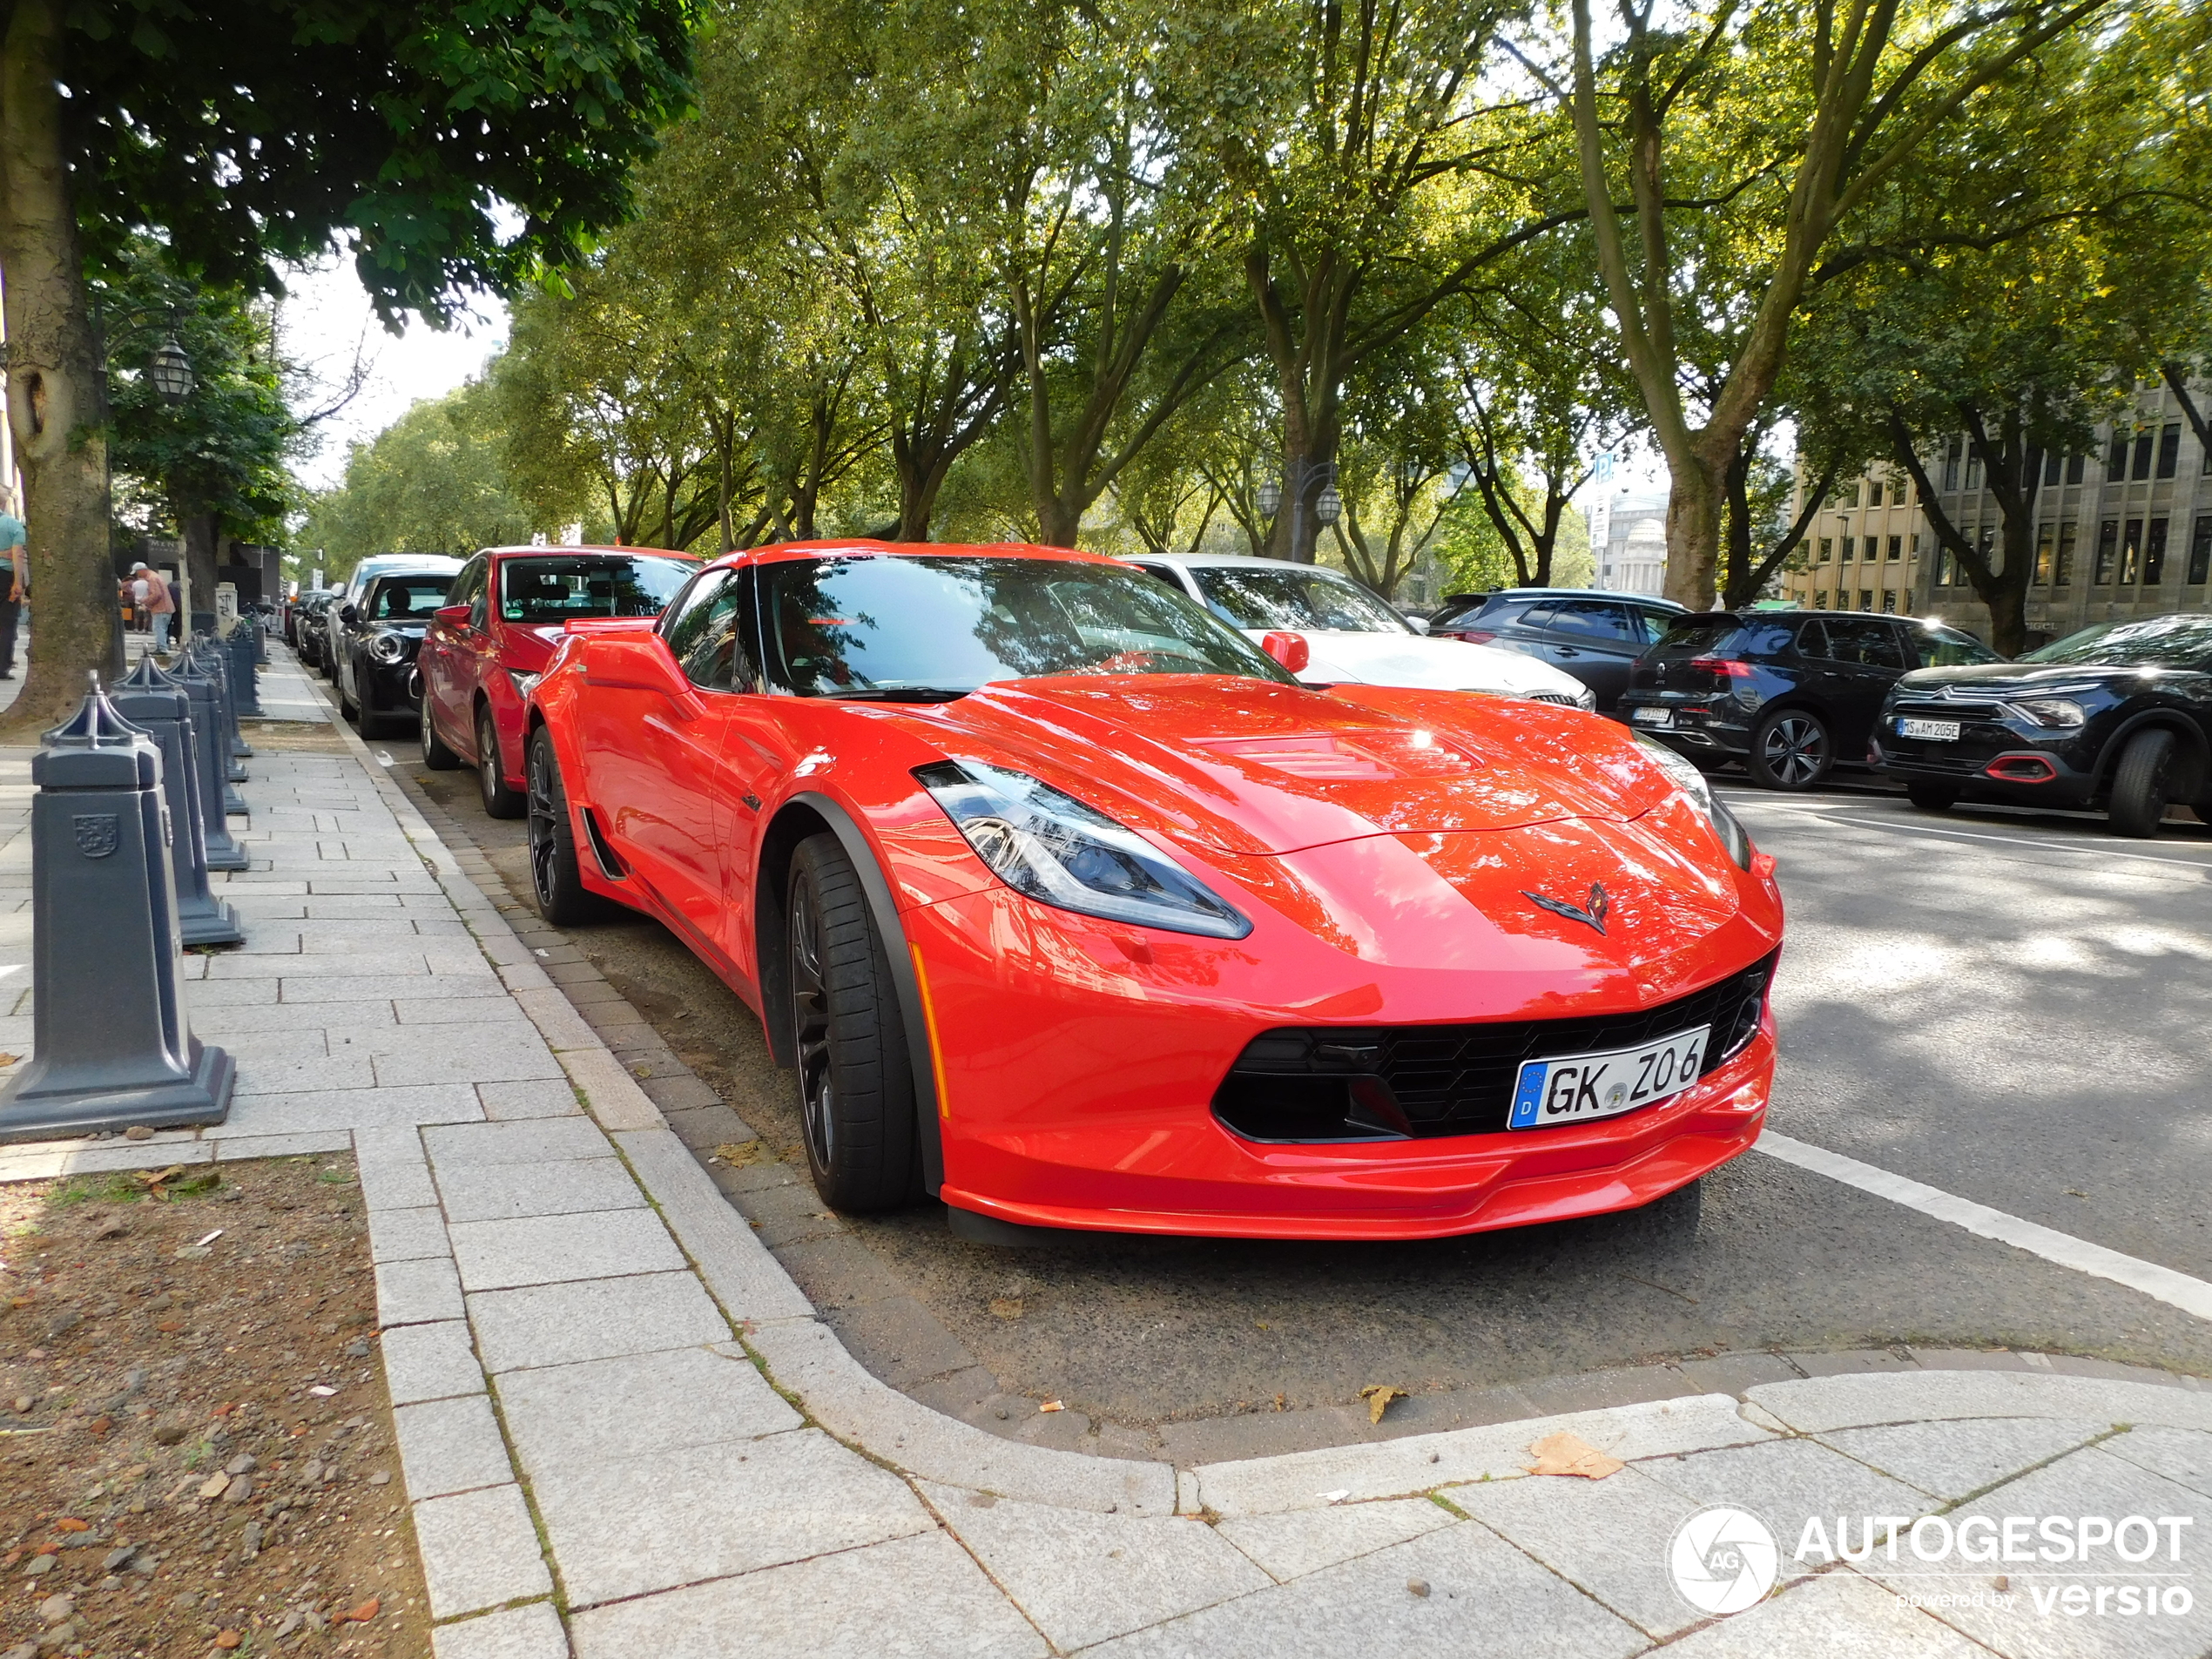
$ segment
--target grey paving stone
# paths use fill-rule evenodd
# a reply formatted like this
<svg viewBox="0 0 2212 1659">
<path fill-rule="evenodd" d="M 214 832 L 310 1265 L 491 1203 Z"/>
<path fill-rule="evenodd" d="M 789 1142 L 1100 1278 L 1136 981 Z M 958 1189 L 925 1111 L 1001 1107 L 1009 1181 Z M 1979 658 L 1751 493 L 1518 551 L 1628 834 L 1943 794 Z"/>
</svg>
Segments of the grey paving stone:
<svg viewBox="0 0 2212 1659">
<path fill-rule="evenodd" d="M 451 1224 L 448 1229 L 463 1285 L 472 1292 L 574 1280 L 645 1274 L 685 1268 L 685 1258 L 657 1214 L 647 1208 L 535 1217 L 516 1219 Z"/>
<path fill-rule="evenodd" d="M 260 1059 L 249 1056 L 241 1059 L 233 1099 L 240 1104 L 256 1096 L 314 1095 L 339 1091 L 364 1091 L 374 1088 L 376 1081 L 370 1059 L 364 1055 L 331 1056 L 326 1053 L 315 1057 Z"/>
<path fill-rule="evenodd" d="M 395 1406 L 483 1392 L 487 1383 L 473 1349 L 469 1325 L 465 1318 L 391 1328 L 382 1332 L 380 1342 L 388 1392 Z"/>
<path fill-rule="evenodd" d="M 1946 1501 L 1955 1501 L 2082 1445 L 2108 1430 L 2109 1425 L 2079 1420 L 2001 1419 L 1887 1426 L 1837 1431 L 1817 1438 L 1849 1455 Z"/>
<path fill-rule="evenodd" d="M 377 1083 L 383 1087 L 443 1082 L 480 1083 L 560 1079 L 563 1075 L 558 1062 L 534 1028 L 496 1027 L 475 1030 L 443 1028 L 455 1035 L 408 1048 L 405 1052 L 378 1054 L 373 1061 Z"/>
<path fill-rule="evenodd" d="M 597 1158 L 610 1156 L 611 1145 L 595 1123 L 580 1116 L 570 1118 L 496 1123 L 465 1128 L 443 1128 L 426 1133 L 425 1144 L 442 1171 L 462 1165 L 532 1163 L 556 1158 Z"/>
<path fill-rule="evenodd" d="M 695 1076 L 681 1075 L 639 1080 L 639 1086 L 644 1094 L 664 1111 L 674 1112 L 721 1105 L 719 1097 L 710 1085 Z"/>
<path fill-rule="evenodd" d="M 1781 1538 L 1795 1539 L 1812 1515 L 1866 1514 L 1919 1515 L 1939 1507 L 1935 1500 L 1810 1440 L 1784 1440 L 1760 1445 L 1695 1453 L 1681 1458 L 1654 1458 L 1635 1466 L 1661 1485 L 1693 1501 L 1694 1506 L 1724 1505 L 1749 1510 L 1761 1517 Z"/>
<path fill-rule="evenodd" d="M 214 981 L 201 980 L 190 982 L 185 993 L 185 1006 L 196 1015 L 199 1011 L 219 1007 L 273 1006 L 278 1003 L 278 982 L 273 980 Z"/>
<path fill-rule="evenodd" d="M 570 1651 L 566 1631 L 550 1602 L 538 1602 L 435 1627 L 431 1633 L 435 1659 L 568 1659 Z"/>
<path fill-rule="evenodd" d="M 319 979 L 372 980 L 378 981 L 428 981 L 432 972 L 428 957 L 422 949 L 349 953 L 318 957 L 294 955 L 280 960 L 246 956 L 209 957 L 209 981 L 273 977 L 298 981 Z M 417 995 L 431 994 L 426 985 Z M 387 999 L 396 993 L 395 989 L 386 990 Z"/>
<path fill-rule="evenodd" d="M 402 1209 L 370 1209 L 369 1222 L 372 1260 L 384 1262 L 449 1256 L 443 1217 L 435 1206 Z"/>
<path fill-rule="evenodd" d="M 209 1140 L 260 1135 L 317 1130 L 341 1126 L 355 1129 L 478 1122 L 483 1110 L 473 1090 L 464 1084 L 412 1088 L 351 1088 L 344 1089 L 243 1096 L 235 1100 L 228 1120 L 205 1131 Z"/>
<path fill-rule="evenodd" d="M 378 975 L 287 978 L 282 983 L 281 1003 L 289 1004 L 351 1003 L 361 1001 L 389 1002 L 410 991 L 423 998 L 455 999 L 493 997 L 503 995 L 499 980 L 489 974 L 442 974 L 435 978 L 410 976 L 396 981 Z"/>
<path fill-rule="evenodd" d="M 445 1025 L 525 1027 L 529 1022 L 512 999 L 503 995 L 494 995 L 426 998 L 399 995 L 392 1002 L 399 1023 L 403 1026 Z"/>
<path fill-rule="evenodd" d="M 733 1659 L 732 1632 L 743 1632 L 745 1653 L 828 1659 L 1043 1659 L 1047 1644 L 948 1535 L 934 1532 L 581 1612 L 571 1623 L 577 1659 Z"/>
<path fill-rule="evenodd" d="M 283 1134 L 227 1137 L 214 1143 L 219 1162 L 233 1162 L 260 1158 L 314 1156 L 351 1151 L 353 1136 L 347 1130 L 335 1129 Z"/>
<path fill-rule="evenodd" d="M 1386 1656 L 1391 1659 L 1621 1659 L 1649 1645 L 1640 1632 L 1483 1528 L 1460 1525 L 1123 1637 L 1089 1651 L 1103 1659 L 1281 1659 L 1289 1655 Z M 1428 1582 L 1432 1594 L 1416 1597 L 1406 1587 L 1413 1578 Z"/>
<path fill-rule="evenodd" d="M 441 1258 L 381 1263 L 375 1267 L 379 1324 L 392 1326 L 456 1318 L 463 1314 L 461 1288 L 452 1260 Z"/>
<path fill-rule="evenodd" d="M 475 1086 L 488 1120 L 510 1120 L 582 1115 L 582 1107 L 566 1077 L 558 1080 L 482 1083 Z"/>
<path fill-rule="evenodd" d="M 437 1180 L 448 1219 L 460 1223 L 641 1207 L 645 1199 L 619 1159 L 610 1156 L 601 1158 L 566 1158 L 502 1164 L 461 1164 L 441 1169 Z"/>
<path fill-rule="evenodd" d="M 395 1407 L 394 1422 L 408 1496 L 417 1501 L 510 1482 L 516 1478 L 507 1448 L 486 1394 L 475 1393 Z"/>
<path fill-rule="evenodd" d="M 1703 1507 L 1699 1501 L 1661 1486 L 1632 1466 L 1601 1480 L 1534 1476 L 1455 1487 L 1450 1497 L 1458 1507 L 1656 1638 L 1669 1636 L 1708 1616 L 1695 1610 L 1676 1590 L 1667 1557 L 1667 1544 L 1683 1521 Z"/>
<path fill-rule="evenodd" d="M 1930 1615 L 1909 1607 L 1896 1595 L 1852 1572 L 1829 1572 L 1799 1581 L 1753 1608 L 1695 1633 L 1663 1650 L 1669 1659 L 1784 1659 L 1791 1656 L 1818 1654 L 1822 1659 L 1985 1659 L 1986 1650 Z"/>
<path fill-rule="evenodd" d="M 2147 1617 L 2094 1613 L 2094 1588 L 2180 1584 L 2195 1592 L 2195 1571 L 2212 1531 L 2212 1501 L 2097 1447 L 2070 1454 L 1949 1513 L 1944 1519 L 1954 1528 L 1984 1517 L 1993 1534 L 2006 1517 L 2194 1516 L 2194 1524 L 2183 1531 L 2182 1560 L 2170 1562 L 2164 1533 L 2151 1560 L 2130 1564 L 2108 1546 L 2097 1548 L 2088 1561 L 2056 1565 L 2040 1560 L 2011 1566 L 2018 1595 L 2008 1607 L 1946 1604 L 1940 1612 L 1945 1622 L 2012 1659 L 2085 1659 L 2087 1655 L 2127 1659 L 2195 1659 L 2212 1649 L 2212 1600 L 2197 1594 L 2186 1614 Z M 1924 1563 L 1902 1548 L 1895 1565 L 1878 1554 L 1860 1570 L 1907 1597 L 1956 1592 L 1962 1588 L 1959 1561 Z M 2078 1585 L 2092 1593 L 2083 1615 L 2040 1610 L 2035 1595 L 2056 1596 Z M 1964 1588 L 1987 1585 L 1989 1574 L 2009 1570 L 2001 1561 L 1974 1568 Z M 2144 1579 L 2150 1571 L 2175 1576 Z"/>
<path fill-rule="evenodd" d="M 570 1609 L 930 1530 L 934 1523 L 903 1481 L 816 1430 L 803 1429 L 768 1437 L 552 1470 L 532 1478 L 533 1495 L 562 1575 Z"/>
<path fill-rule="evenodd" d="M 607 1460 L 632 1458 L 798 1428 L 803 1420 L 734 1343 L 509 1372 L 497 1386 L 501 1404 L 517 1452 L 530 1476 Z M 610 1401 L 621 1402 L 617 1412 L 606 1409 Z"/>
<path fill-rule="evenodd" d="M 1216 1530 L 1278 1581 L 1285 1581 L 1460 1522 L 1438 1503 L 1423 1498 L 1349 1504 L 1283 1514 L 1229 1518 L 1218 1523 Z"/>
<path fill-rule="evenodd" d="M 1132 1517 L 1015 1501 L 959 1488 L 927 1485 L 921 1488 L 943 1521 L 1052 1642 L 1064 1649 L 1082 1647 L 1267 1587 L 1269 1576 L 1202 1521 L 1176 1516 Z"/>
<path fill-rule="evenodd" d="M 535 1366 L 552 1366 L 731 1340 L 729 1324 L 689 1271 L 620 1279 L 583 1281 L 475 1294 L 467 1298 L 485 1370 L 495 1374 Z"/>
<path fill-rule="evenodd" d="M 2134 1429 L 2104 1441 L 2101 1449 L 2200 1493 L 2212 1495 L 2212 1435 L 2198 1431 L 2152 1426 Z"/>
<path fill-rule="evenodd" d="M 357 1172 L 372 1217 L 380 1208 L 417 1208 L 435 1206 L 438 1200 L 427 1163 L 419 1158 L 378 1157 L 364 1156 L 358 1159 Z"/>
<path fill-rule="evenodd" d="M 512 1484 L 416 1502 L 413 1519 L 433 1616 L 440 1619 L 550 1595 L 552 1587 L 536 1532 L 519 1487 Z"/>
</svg>

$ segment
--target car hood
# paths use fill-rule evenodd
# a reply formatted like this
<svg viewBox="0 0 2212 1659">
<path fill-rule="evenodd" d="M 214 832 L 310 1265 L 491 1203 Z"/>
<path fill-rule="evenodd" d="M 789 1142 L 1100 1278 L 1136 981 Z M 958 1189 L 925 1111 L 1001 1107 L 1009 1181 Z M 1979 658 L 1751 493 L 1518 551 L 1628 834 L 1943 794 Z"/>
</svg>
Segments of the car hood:
<svg viewBox="0 0 2212 1659">
<path fill-rule="evenodd" d="M 2090 664 L 2028 664 L 2013 662 L 1921 669 L 1908 673 L 1897 682 L 1897 694 L 1925 696 L 1951 687 L 1978 694 L 2001 696 L 2047 693 L 2067 685 L 2087 687 L 2121 678 L 2134 679 L 2147 671 L 2154 674 L 2175 671 Z"/>
<path fill-rule="evenodd" d="M 1517 651 L 1453 639 L 1387 633 L 1299 630 L 1310 646 L 1311 660 L 1299 678 L 1311 685 L 1353 683 L 1528 696 L 1544 693 L 1579 697 L 1581 683 L 1551 664 Z M 1265 631 L 1245 631 L 1255 640 L 1264 637 Z"/>
<path fill-rule="evenodd" d="M 955 702 L 912 711 L 945 754 L 1018 768 L 1130 823 L 1208 852 L 1264 856 L 1372 835 L 1501 830 L 1579 819 L 1631 819 L 1671 797 L 1674 786 L 1624 729 L 1581 713 L 1531 704 L 1415 690 L 1349 685 L 1327 692 L 1262 681 L 1189 675 L 1034 679 L 986 687 Z"/>
</svg>

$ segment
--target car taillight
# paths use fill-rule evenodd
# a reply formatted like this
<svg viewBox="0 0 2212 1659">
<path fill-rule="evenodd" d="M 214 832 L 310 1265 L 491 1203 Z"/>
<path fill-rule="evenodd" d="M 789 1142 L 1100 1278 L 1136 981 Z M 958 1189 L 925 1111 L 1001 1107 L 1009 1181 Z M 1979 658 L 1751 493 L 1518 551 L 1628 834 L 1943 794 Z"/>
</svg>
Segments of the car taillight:
<svg viewBox="0 0 2212 1659">
<path fill-rule="evenodd" d="M 1725 678 L 1749 678 L 1753 671 L 1748 664 L 1731 659 L 1708 657 L 1691 659 L 1689 666 Z"/>
<path fill-rule="evenodd" d="M 1479 630 L 1447 630 L 1442 631 L 1441 637 L 1454 638 L 1465 643 L 1485 644 L 1494 643 L 1498 638 L 1494 632 Z"/>
</svg>

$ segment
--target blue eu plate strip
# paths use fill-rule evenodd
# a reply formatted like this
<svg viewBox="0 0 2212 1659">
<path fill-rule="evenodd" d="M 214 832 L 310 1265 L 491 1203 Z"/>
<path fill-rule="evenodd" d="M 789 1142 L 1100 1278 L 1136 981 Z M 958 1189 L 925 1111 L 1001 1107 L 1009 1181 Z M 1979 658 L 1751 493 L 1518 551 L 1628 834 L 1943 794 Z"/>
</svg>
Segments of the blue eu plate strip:
<svg viewBox="0 0 2212 1659">
<path fill-rule="evenodd" d="M 1528 1127 L 1537 1123 L 1549 1062 L 1538 1062 L 1525 1063 L 1521 1069 L 1509 1120 L 1509 1128 Z"/>
</svg>

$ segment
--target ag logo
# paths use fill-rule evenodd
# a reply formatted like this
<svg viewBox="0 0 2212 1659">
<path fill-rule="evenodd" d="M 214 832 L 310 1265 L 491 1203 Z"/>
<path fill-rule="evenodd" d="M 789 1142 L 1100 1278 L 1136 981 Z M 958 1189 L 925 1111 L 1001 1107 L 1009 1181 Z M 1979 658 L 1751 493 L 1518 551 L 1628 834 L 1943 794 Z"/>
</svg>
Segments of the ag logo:
<svg viewBox="0 0 2212 1659">
<path fill-rule="evenodd" d="M 1676 1586 L 1687 1602 L 1704 1614 L 1729 1615 L 1757 1604 L 1772 1588 L 1778 1574 L 1779 1553 L 1774 1536 L 1763 1521 L 1745 1511 L 1717 1506 L 1692 1515 L 1676 1534 L 1670 1548 L 1669 1566 Z"/>
<path fill-rule="evenodd" d="M 113 814 L 78 814 L 73 817 L 75 840 L 81 852 L 88 859 L 102 859 L 114 853 L 119 843 L 119 818 Z"/>
</svg>

